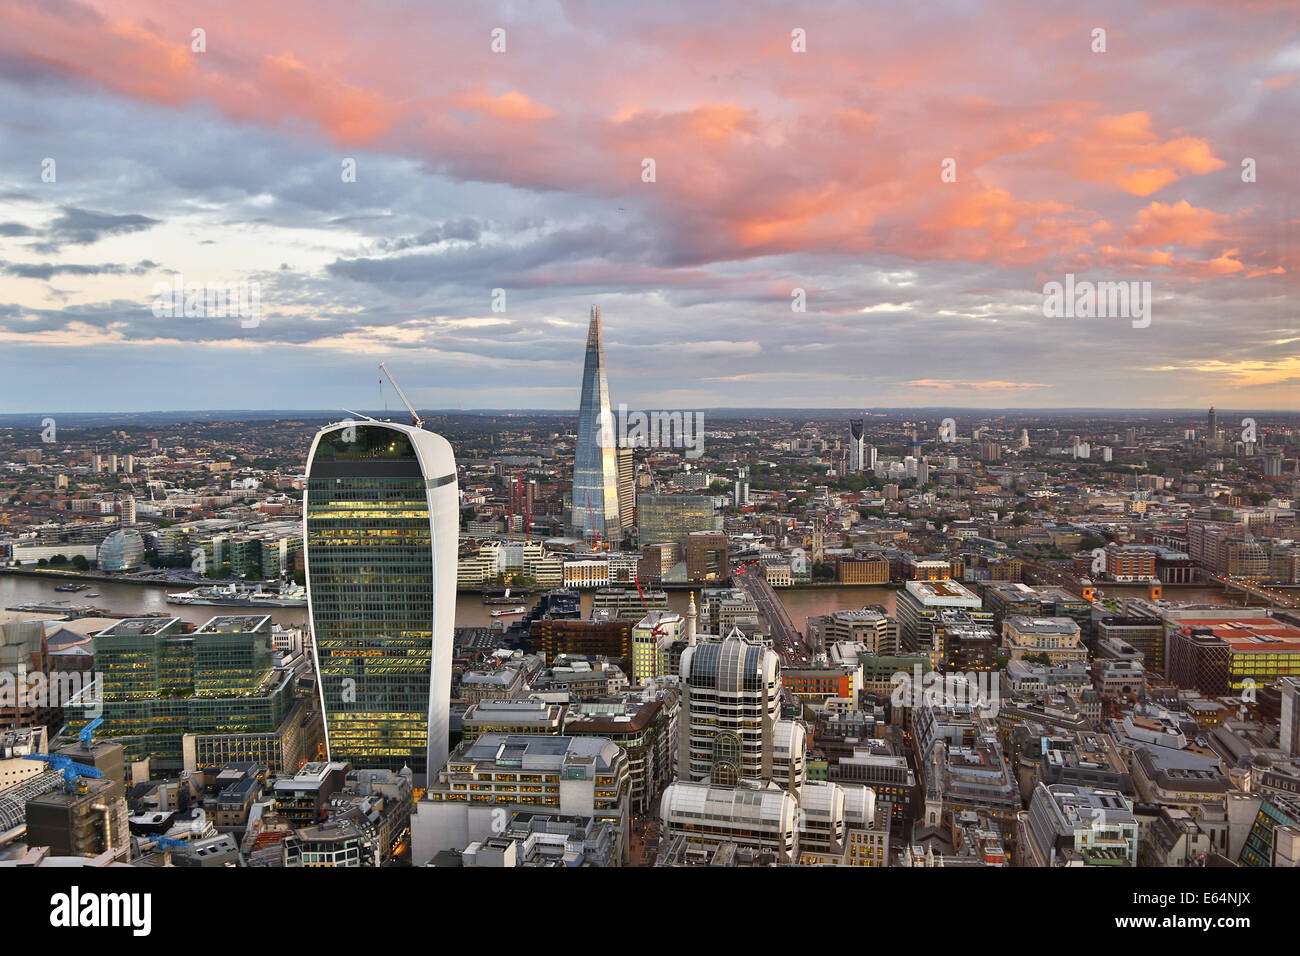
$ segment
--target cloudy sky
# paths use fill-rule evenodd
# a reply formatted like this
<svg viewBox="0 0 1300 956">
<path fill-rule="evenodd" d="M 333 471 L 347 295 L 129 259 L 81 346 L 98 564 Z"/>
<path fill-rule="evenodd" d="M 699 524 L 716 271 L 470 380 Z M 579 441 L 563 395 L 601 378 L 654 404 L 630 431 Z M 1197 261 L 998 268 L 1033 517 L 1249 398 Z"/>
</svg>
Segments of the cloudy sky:
<svg viewBox="0 0 1300 956">
<path fill-rule="evenodd" d="M 378 407 L 377 362 L 385 360 L 421 407 L 576 408 L 587 308 L 602 306 L 612 397 L 636 407 L 791 406 L 1142 406 L 1295 409 L 1300 402 L 1299 212 L 1300 18 L 1294 0 L 1065 3 L 591 2 L 8 0 L 0 6 L 0 411 Z M 1077 280 L 1151 282 L 1152 324 L 1136 329 L 1127 318 L 1044 318 L 1044 286 L 1070 272 Z M 255 327 L 234 317 L 154 316 L 155 287 L 180 275 L 185 283 L 257 283 L 261 309 Z"/>
</svg>

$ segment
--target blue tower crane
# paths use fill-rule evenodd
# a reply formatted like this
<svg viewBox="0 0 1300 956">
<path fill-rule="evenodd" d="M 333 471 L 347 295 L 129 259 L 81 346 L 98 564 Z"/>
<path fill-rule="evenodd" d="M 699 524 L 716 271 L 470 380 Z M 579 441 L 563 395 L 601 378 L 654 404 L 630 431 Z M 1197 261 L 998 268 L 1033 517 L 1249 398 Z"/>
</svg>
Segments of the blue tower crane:
<svg viewBox="0 0 1300 956">
<path fill-rule="evenodd" d="M 93 747 L 95 731 L 98 727 L 104 723 L 104 718 L 100 717 L 94 719 L 81 729 L 78 734 L 78 738 L 83 748 L 88 751 Z"/>
<path fill-rule="evenodd" d="M 191 844 L 186 841 L 159 835 L 148 838 L 159 848 L 173 849 L 182 848 L 188 848 Z"/>
<path fill-rule="evenodd" d="M 77 791 L 76 782 L 80 777 L 95 778 L 103 778 L 104 774 L 94 767 L 75 762 L 65 755 L 61 754 L 27 754 L 24 759 L 43 761 L 48 764 L 50 769 L 62 773 L 64 778 L 66 792 L 71 793 Z"/>
</svg>

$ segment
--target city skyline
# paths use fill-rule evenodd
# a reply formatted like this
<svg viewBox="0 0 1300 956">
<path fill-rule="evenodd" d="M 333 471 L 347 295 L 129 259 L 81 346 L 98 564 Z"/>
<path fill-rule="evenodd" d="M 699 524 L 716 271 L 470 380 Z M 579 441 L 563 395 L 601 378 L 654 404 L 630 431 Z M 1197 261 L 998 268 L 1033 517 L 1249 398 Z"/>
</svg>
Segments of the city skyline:
<svg viewBox="0 0 1300 956">
<path fill-rule="evenodd" d="M 184 12 L 147 0 L 11 4 L 0 49 L 1 241 L 0 343 L 8 352 L 0 408 L 43 414 L 109 405 L 126 412 L 179 406 L 272 408 L 373 406 L 379 359 L 404 370 L 417 407 L 572 408 L 572 368 L 589 303 L 604 308 L 611 389 L 632 407 L 1288 408 L 1300 401 L 1294 308 L 1296 203 L 1287 115 L 1296 115 L 1300 51 L 1286 3 L 1252 2 L 1246 16 L 1208 6 L 1138 9 L 1107 2 L 1083 11 L 952 4 L 907 13 L 835 2 L 795 11 L 720 3 L 600 16 L 578 2 L 541 8 L 323 7 L 194 4 Z M 1046 284 L 1080 281 L 1151 283 L 1151 321 L 1043 317 Z M 186 284 L 257 283 L 258 319 L 178 317 L 153 306 L 178 274 Z M 1188 84 L 1211 62 L 1213 83 Z"/>
</svg>

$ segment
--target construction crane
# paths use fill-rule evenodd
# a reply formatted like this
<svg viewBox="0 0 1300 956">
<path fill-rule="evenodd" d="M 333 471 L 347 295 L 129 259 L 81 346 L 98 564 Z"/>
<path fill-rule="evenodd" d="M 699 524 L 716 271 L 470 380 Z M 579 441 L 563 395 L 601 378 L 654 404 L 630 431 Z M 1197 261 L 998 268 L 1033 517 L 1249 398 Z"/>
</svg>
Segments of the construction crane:
<svg viewBox="0 0 1300 956">
<path fill-rule="evenodd" d="M 148 842 L 154 843 L 158 848 L 173 849 L 190 847 L 190 843 L 187 841 L 160 835 L 148 837 Z"/>
<path fill-rule="evenodd" d="M 101 778 L 105 775 L 97 768 L 75 762 L 71 758 L 61 754 L 25 754 L 24 759 L 37 760 L 47 763 L 51 770 L 62 773 L 66 792 L 70 794 L 78 791 L 77 781 L 82 777 L 91 778 Z M 84 792 L 85 786 L 79 788 Z"/>
<path fill-rule="evenodd" d="M 379 365 L 380 370 L 388 379 L 400 399 L 406 407 L 412 418 L 412 425 L 416 427 L 422 427 L 423 421 L 404 393 L 400 386 L 387 368 L 385 363 L 381 362 Z"/>
<path fill-rule="evenodd" d="M 100 717 L 94 719 L 81 729 L 77 736 L 82 748 L 88 751 L 92 749 L 94 742 L 95 732 L 104 722 L 104 718 Z"/>
</svg>

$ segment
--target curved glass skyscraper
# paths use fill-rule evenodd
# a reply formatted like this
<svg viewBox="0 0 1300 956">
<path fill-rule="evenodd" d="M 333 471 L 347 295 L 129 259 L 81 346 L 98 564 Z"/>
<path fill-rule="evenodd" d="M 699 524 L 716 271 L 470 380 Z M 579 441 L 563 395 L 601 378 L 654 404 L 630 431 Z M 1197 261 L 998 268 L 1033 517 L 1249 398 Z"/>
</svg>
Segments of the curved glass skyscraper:
<svg viewBox="0 0 1300 956">
<path fill-rule="evenodd" d="M 592 307 L 586 346 L 572 489 L 570 532 L 574 535 L 591 539 L 597 534 L 605 541 L 613 543 L 621 540 L 622 528 L 619 510 L 616 424 L 611 413 L 603 350 L 603 340 L 599 307 Z"/>
<path fill-rule="evenodd" d="M 330 759 L 351 762 L 355 767 L 397 769 L 407 765 L 418 775 L 434 776 L 446 760 L 457 559 L 458 501 L 456 467 L 451 447 L 443 437 L 416 427 L 367 420 L 330 425 L 317 434 L 309 454 L 304 499 L 304 537 L 309 612 Z"/>
</svg>

